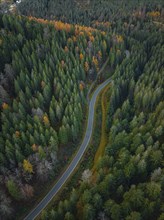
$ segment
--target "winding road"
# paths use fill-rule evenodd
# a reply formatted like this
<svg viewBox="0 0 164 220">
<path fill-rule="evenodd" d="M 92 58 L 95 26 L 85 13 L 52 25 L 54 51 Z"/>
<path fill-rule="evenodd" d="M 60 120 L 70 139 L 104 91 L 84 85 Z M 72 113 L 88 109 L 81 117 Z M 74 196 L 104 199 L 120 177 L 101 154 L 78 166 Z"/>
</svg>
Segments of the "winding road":
<svg viewBox="0 0 164 220">
<path fill-rule="evenodd" d="M 96 99 L 99 94 L 108 83 L 111 82 L 111 77 L 104 82 L 98 86 L 96 90 L 95 90 L 89 103 L 89 110 L 87 126 L 85 136 L 81 145 L 77 153 L 71 162 L 68 167 L 57 182 L 48 193 L 40 202 L 24 219 L 25 220 L 31 220 L 35 219 L 48 204 L 58 192 L 71 175 L 81 159 L 91 139 L 93 129 L 94 115 L 95 111 L 95 107 Z"/>
</svg>

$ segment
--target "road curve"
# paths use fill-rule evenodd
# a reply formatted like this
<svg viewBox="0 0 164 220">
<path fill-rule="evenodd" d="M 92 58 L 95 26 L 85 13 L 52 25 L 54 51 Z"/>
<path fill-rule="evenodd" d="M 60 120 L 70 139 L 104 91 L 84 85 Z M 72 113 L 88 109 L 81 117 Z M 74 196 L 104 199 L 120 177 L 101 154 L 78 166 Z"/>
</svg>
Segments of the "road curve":
<svg viewBox="0 0 164 220">
<path fill-rule="evenodd" d="M 85 136 L 81 145 L 77 153 L 71 162 L 68 167 L 57 182 L 48 193 L 40 202 L 24 219 L 25 220 L 31 220 L 35 219 L 48 204 L 61 188 L 63 185 L 65 183 L 72 173 L 81 159 L 90 141 L 92 134 L 94 118 L 94 115 L 96 99 L 99 94 L 104 87 L 110 82 L 111 82 L 111 79 L 110 78 L 106 80 L 106 81 L 99 85 L 93 94 L 91 99 L 89 103 L 89 111 L 88 118 L 87 127 L 86 131 Z"/>
</svg>

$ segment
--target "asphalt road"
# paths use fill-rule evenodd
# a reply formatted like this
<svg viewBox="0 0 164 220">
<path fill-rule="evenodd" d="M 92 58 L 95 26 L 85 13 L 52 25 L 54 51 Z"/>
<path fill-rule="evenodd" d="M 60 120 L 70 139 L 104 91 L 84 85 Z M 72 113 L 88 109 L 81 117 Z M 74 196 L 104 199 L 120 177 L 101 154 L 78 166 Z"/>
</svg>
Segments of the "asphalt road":
<svg viewBox="0 0 164 220">
<path fill-rule="evenodd" d="M 53 187 L 47 194 L 40 202 L 24 219 L 25 220 L 31 220 L 35 219 L 48 204 L 61 188 L 63 185 L 68 179 L 74 170 L 81 159 L 90 141 L 92 134 L 94 118 L 95 107 L 96 99 L 99 94 L 104 87 L 110 82 L 111 82 L 111 79 L 107 79 L 105 82 L 99 85 L 93 94 L 91 99 L 89 103 L 89 111 L 88 118 L 87 127 L 86 131 L 85 136 L 81 145 L 77 153 L 71 162 L 66 170 L 57 182 Z"/>
</svg>

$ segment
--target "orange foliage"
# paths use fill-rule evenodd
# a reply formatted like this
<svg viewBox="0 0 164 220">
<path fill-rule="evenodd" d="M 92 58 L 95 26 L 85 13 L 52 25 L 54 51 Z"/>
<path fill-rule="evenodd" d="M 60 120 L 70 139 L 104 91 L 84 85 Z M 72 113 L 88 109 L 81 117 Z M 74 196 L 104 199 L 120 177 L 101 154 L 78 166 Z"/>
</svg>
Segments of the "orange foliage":
<svg viewBox="0 0 164 220">
<path fill-rule="evenodd" d="M 92 32 L 98 32 L 98 30 L 91 27 L 82 26 L 78 25 L 75 25 L 75 35 L 83 35 L 85 33 L 89 36 L 93 35 L 92 34 Z"/>
<path fill-rule="evenodd" d="M 82 53 L 80 53 L 80 60 L 83 60 L 84 57 Z"/>
<path fill-rule="evenodd" d="M 7 103 L 3 103 L 2 106 L 3 109 L 5 110 L 9 108 L 9 105 Z"/>
<path fill-rule="evenodd" d="M 90 36 L 89 38 L 91 42 L 94 42 L 94 36 Z"/>
<path fill-rule="evenodd" d="M 84 35 L 84 32 L 80 31 L 79 34 L 80 35 L 82 35 L 80 36 Z"/>
<path fill-rule="evenodd" d="M 101 26 L 101 25 L 105 27 L 110 27 L 111 25 L 111 23 L 109 22 L 103 22 L 95 21 L 94 24 L 94 26 Z"/>
<path fill-rule="evenodd" d="M 44 19 L 36 18 L 31 16 L 30 15 L 29 20 L 33 20 L 43 24 L 53 24 L 57 31 L 58 30 L 65 30 L 66 32 L 70 32 L 72 25 L 67 23 L 64 23 L 60 21 L 49 21 Z"/>
<path fill-rule="evenodd" d="M 35 144 L 32 145 L 32 149 L 34 152 L 38 151 L 38 146 Z"/>
<path fill-rule="evenodd" d="M 56 21 L 55 20 L 54 25 L 57 30 L 65 30 L 66 32 L 70 32 L 71 28 L 71 25 L 66 23 L 64 23 L 60 21 Z"/>
<path fill-rule="evenodd" d="M 78 25 L 74 25 L 66 23 L 64 23 L 60 21 L 54 21 L 56 20 L 51 21 L 38 18 L 32 17 L 33 16 L 29 17 L 29 20 L 33 20 L 43 24 L 50 24 L 54 25 L 55 29 L 58 30 L 65 30 L 66 32 L 70 32 L 73 28 L 75 32 L 75 36 L 84 35 L 85 32 L 88 36 L 91 36 L 93 32 L 99 32 L 103 34 L 104 36 L 105 34 L 105 32 L 102 32 L 94 28 L 90 27 L 82 26 Z M 110 24 L 110 22 L 105 22 L 103 23 L 105 26 L 109 26 Z M 72 39 L 75 40 L 75 39 L 76 38 Z"/>
</svg>

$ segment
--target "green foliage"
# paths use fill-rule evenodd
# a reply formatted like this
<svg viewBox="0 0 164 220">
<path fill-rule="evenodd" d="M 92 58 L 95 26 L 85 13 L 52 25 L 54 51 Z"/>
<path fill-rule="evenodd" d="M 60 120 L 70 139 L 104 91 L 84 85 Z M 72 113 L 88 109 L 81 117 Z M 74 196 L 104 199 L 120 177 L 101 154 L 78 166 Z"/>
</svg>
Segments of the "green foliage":
<svg viewBox="0 0 164 220">
<path fill-rule="evenodd" d="M 106 58 L 110 44 L 104 50 L 103 45 L 106 41 L 108 37 L 99 31 L 85 27 L 77 27 L 72 25 L 69 31 L 66 24 L 58 22 L 54 27 L 49 21 L 45 24 L 44 20 L 29 18 L 21 16 L 4 14 L 0 19 L 0 58 L 2 58 L 0 64 L 0 70 L 2 73 L 0 79 L 0 152 L 0 174 L 6 178 L 13 178 L 15 182 L 9 181 L 6 185 L 11 196 L 19 201 L 19 196 L 18 189 L 24 183 L 38 179 L 44 181 L 57 172 L 58 154 L 59 146 L 67 145 L 68 142 L 77 142 L 81 136 L 83 121 L 84 110 L 86 105 L 87 84 L 95 78 L 98 70 L 96 69 L 91 75 L 89 71 L 94 69 L 95 64 L 92 60 L 96 60 L 96 67 L 100 68 Z M 31 168 L 32 172 L 26 172 L 31 169 L 25 169 L 24 161 L 28 162 Z M 84 62 L 88 62 L 88 71 L 85 70 Z M 102 53 L 101 60 L 96 58 Z M 80 59 L 80 54 L 83 54 L 83 60 Z M 65 217 L 69 219 L 69 211 Z M 3 180 L 0 185 L 5 185 Z M 19 183 L 19 187 L 14 184 Z"/>
<path fill-rule="evenodd" d="M 163 110 L 164 106 L 163 95 L 163 51 L 163 34 L 160 27 L 155 25 L 147 16 L 147 12 L 155 10 L 156 0 L 152 4 L 152 0 L 148 6 L 145 1 L 140 1 L 140 6 L 129 2 L 128 5 L 123 7 L 118 19 L 114 23 L 111 17 L 112 28 L 109 30 L 115 30 L 122 34 L 126 43 L 121 47 L 125 46 L 126 54 L 122 62 L 119 57 L 119 52 L 116 44 L 115 51 L 113 51 L 114 43 L 110 52 L 110 66 L 115 69 L 113 76 L 112 89 L 111 97 L 109 101 L 107 123 L 109 136 L 104 155 L 97 164 L 95 173 L 91 177 L 91 181 L 86 184 L 82 182 L 78 185 L 76 190 L 78 195 L 76 202 L 73 205 L 73 209 L 69 211 L 75 218 L 84 219 L 127 219 L 146 220 L 150 219 L 154 220 L 163 218 L 163 157 L 164 153 L 163 142 L 163 128 L 164 124 L 163 117 Z M 113 6 L 115 4 L 105 1 L 101 1 L 102 5 L 104 4 Z M 94 13 L 96 18 L 101 8 Z M 104 23 L 102 25 L 103 30 L 107 30 Z M 158 9 L 160 12 L 163 6 L 159 5 Z M 117 17 L 113 11 L 113 19 Z M 102 18 L 106 18 L 102 12 Z M 115 8 L 119 11 L 120 6 Z M 67 199 L 71 202 L 71 197 Z M 55 206 L 52 210 L 56 210 Z M 118 3 L 123 5 L 124 3 Z"/>
<path fill-rule="evenodd" d="M 10 195 L 16 200 L 20 200 L 21 196 L 19 189 L 16 183 L 12 180 L 8 180 L 7 183 L 7 188 Z"/>
<path fill-rule="evenodd" d="M 24 0 L 18 7 L 19 12 L 25 15 L 60 20 L 71 24 L 70 26 L 64 23 L 24 17 L 11 15 L 0 15 L 0 73 L 0 105 L 1 109 L 0 126 L 0 170 L 1 180 L 0 187 L 6 186 L 8 194 L 15 200 L 21 200 L 22 184 L 37 179 L 44 182 L 57 169 L 58 151 L 62 146 L 79 139 L 82 129 L 88 83 L 96 78 L 98 70 L 109 54 L 109 61 L 110 71 L 114 71 L 112 86 L 112 92 L 107 109 L 108 116 L 106 121 L 109 136 L 104 155 L 97 164 L 95 176 L 87 183 L 79 183 L 78 188 L 72 191 L 70 197 L 59 203 L 57 207 L 42 213 L 42 219 L 106 219 L 141 219 L 148 220 L 163 219 L 163 209 L 162 202 L 164 197 L 163 192 L 163 138 L 164 132 L 163 111 L 164 107 L 163 96 L 163 40 L 162 25 L 163 5 L 161 0 L 140 0 L 136 2 L 132 1 L 119 1 L 111 0 L 91 1 L 87 4 L 72 0 L 61 1 L 55 0 Z M 0 211 L 5 219 L 12 213 L 7 199 L 0 207 Z M 32 172 L 26 172 L 23 168 L 23 161 L 27 161 L 32 168 Z M 95 29 L 74 25 L 73 23 L 77 24 L 88 25 Z"/>
</svg>

